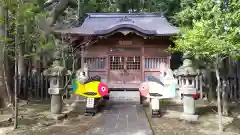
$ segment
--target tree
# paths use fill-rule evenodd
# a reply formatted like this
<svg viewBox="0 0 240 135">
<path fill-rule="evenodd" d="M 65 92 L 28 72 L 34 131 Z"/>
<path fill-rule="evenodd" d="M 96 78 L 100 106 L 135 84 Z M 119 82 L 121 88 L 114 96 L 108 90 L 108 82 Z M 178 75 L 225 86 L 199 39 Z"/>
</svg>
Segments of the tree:
<svg viewBox="0 0 240 135">
<path fill-rule="evenodd" d="M 90 12 L 127 12 L 125 13 L 132 12 L 159 12 L 164 14 L 167 18 L 171 19 L 171 18 L 176 12 L 180 11 L 181 6 L 180 4 L 180 0 L 123 0 L 119 1 L 115 0 L 80 0 L 74 1 L 76 0 L 52 0 L 49 2 L 50 1 L 46 2 L 45 3 L 41 1 L 39 5 L 48 11 L 52 10 L 51 20 L 49 24 L 51 26 L 55 25 L 58 21 L 60 22 L 62 21 L 61 17 L 66 16 L 69 18 L 72 18 L 68 16 L 77 16 L 75 15 L 77 14 L 73 12 L 78 12 L 78 15 L 81 23 L 85 17 L 85 13 Z M 181 3 L 189 3 L 189 0 L 185 0 Z M 73 9 L 73 11 L 69 12 L 68 8 Z M 56 6 L 51 6 L 55 4 L 53 3 L 57 3 Z"/>
<path fill-rule="evenodd" d="M 209 1 L 195 1 L 183 0 L 185 1 L 181 1 L 181 11 L 174 15 L 173 19 L 175 24 L 176 24 L 181 27 L 186 27 L 191 28 L 193 27 L 193 23 L 194 21 L 198 21 L 202 19 L 209 20 L 211 20 L 214 12 L 209 12 L 212 11 L 214 4 L 208 4 Z M 201 68 L 202 67 L 205 67 L 207 73 L 205 78 L 208 82 L 207 83 L 207 87 L 209 88 L 208 95 L 208 100 L 214 100 L 216 92 L 213 89 L 213 85 L 216 85 L 212 83 L 214 81 L 210 78 L 214 78 L 211 73 L 213 72 L 209 69 L 212 69 L 212 65 L 207 63 L 209 62 L 208 61 L 204 59 L 204 60 L 199 59 L 195 59 L 196 63 L 200 63 Z M 227 11 L 231 9 L 227 8 L 229 9 L 226 9 L 227 5 L 231 6 L 231 3 L 237 3 L 240 1 L 238 0 L 232 0 L 232 1 L 220 3 L 221 6 L 220 7 L 224 10 L 222 11 Z M 216 2 L 212 0 L 211 3 L 215 3 Z M 235 36 L 231 36 L 233 37 L 236 37 L 237 33 Z M 225 77 L 223 78 L 227 78 L 225 73 Z M 227 108 L 224 108 L 224 110 L 227 110 Z M 223 111 L 226 113 L 227 115 L 227 111 Z M 231 14 L 230 10 L 229 13 Z M 230 38 L 230 35 L 228 35 L 229 36 Z M 224 0 L 226 1 L 228 0 Z"/>
<path fill-rule="evenodd" d="M 16 109 L 15 114 L 15 123 L 14 127 L 17 128 L 17 106 L 19 87 L 24 89 L 25 92 L 29 92 L 28 91 L 23 83 L 21 82 L 26 83 L 27 77 L 30 76 L 29 69 L 32 69 L 32 65 L 40 70 L 41 67 L 33 63 L 39 63 L 39 61 L 43 61 L 43 57 L 51 59 L 51 53 L 54 48 L 54 39 L 51 33 L 46 33 L 41 27 L 41 22 L 44 18 L 45 21 L 47 17 L 46 11 L 42 10 L 42 6 L 35 3 L 35 1 L 31 1 L 11 0 L 12 1 L 4 0 L 6 1 L 1 1 L 0 5 L 1 9 L 4 9 L 1 15 L 1 26 L 6 26 L 0 28 L 1 44 L 0 51 L 5 53 L 2 53 L 0 58 L 4 64 L 1 64 L 0 71 L 6 72 L 7 68 L 6 67 L 10 67 L 15 68 L 15 73 L 9 75 L 8 79 L 5 79 L 5 87 L 7 87 L 10 82 L 14 82 L 13 90 L 14 87 L 15 91 L 15 103 L 14 105 Z M 0 89 L 3 91 L 0 91 L 6 93 L 4 89 Z M 12 76 L 15 74 L 14 81 Z M 7 14 L 5 17 L 4 19 L 4 14 Z M 2 55 L 6 53 L 8 55 Z M 4 94 L 0 94 L 6 97 Z M 12 63 L 15 62 L 15 65 Z"/>
<path fill-rule="evenodd" d="M 1 19 L 0 26 L 0 63 L 1 61 L 0 69 L 0 91 L 1 95 L 0 100 L 0 105 L 1 103 L 0 108 L 1 108 L 5 106 L 7 101 L 11 100 L 12 99 L 8 99 L 7 93 L 5 85 L 4 76 L 4 69 L 3 65 L 4 59 L 4 47 L 5 41 L 4 43 L 5 31 L 4 21 L 5 17 L 5 10 L 4 6 L 1 6 L 0 4 L 0 18 L 1 16 L 0 21 Z"/>
<path fill-rule="evenodd" d="M 218 3 L 213 0 L 199 0 L 192 9 L 187 9 L 179 13 L 177 17 L 181 18 L 185 18 L 184 14 L 185 15 L 187 16 L 187 19 L 182 21 L 181 25 L 182 29 L 180 34 L 175 41 L 175 46 L 169 50 L 173 51 L 180 51 L 184 53 L 187 53 L 193 57 L 203 60 L 207 60 L 209 64 L 213 67 L 216 75 L 217 83 L 217 97 L 218 103 L 219 125 L 219 131 L 221 132 L 223 131 L 222 122 L 221 118 L 222 114 L 220 95 L 221 84 L 219 71 L 225 58 L 231 57 L 237 53 L 240 49 L 240 26 L 238 25 L 240 22 L 240 3 L 236 1 L 229 1 L 229 9 L 222 9 L 222 3 Z M 191 15 L 186 15 L 186 12 Z"/>
</svg>

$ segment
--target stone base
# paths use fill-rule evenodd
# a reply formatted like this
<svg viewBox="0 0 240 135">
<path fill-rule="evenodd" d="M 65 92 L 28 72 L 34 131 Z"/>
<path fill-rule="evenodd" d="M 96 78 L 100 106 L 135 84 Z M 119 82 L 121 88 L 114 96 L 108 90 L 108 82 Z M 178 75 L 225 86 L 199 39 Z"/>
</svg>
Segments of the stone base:
<svg viewBox="0 0 240 135">
<path fill-rule="evenodd" d="M 160 118 L 161 117 L 161 113 L 160 110 L 152 110 L 152 118 Z"/>
<path fill-rule="evenodd" d="M 83 115 L 88 116 L 94 116 L 97 112 L 97 108 L 85 108 L 85 114 Z"/>
<path fill-rule="evenodd" d="M 66 114 L 61 113 L 63 114 L 52 114 L 48 116 L 47 117 L 51 119 L 57 120 L 61 120 L 67 118 L 68 115 Z"/>
<path fill-rule="evenodd" d="M 86 113 L 85 111 L 84 116 L 95 116 L 97 114 L 95 113 L 88 113 L 90 112 Z"/>
<path fill-rule="evenodd" d="M 190 121 L 194 121 L 192 122 L 198 121 L 199 116 L 198 115 L 190 114 L 183 113 L 182 115 L 181 113 L 180 119 L 183 120 Z"/>
<path fill-rule="evenodd" d="M 160 114 L 152 114 L 152 118 L 159 118 L 163 115 Z"/>
</svg>

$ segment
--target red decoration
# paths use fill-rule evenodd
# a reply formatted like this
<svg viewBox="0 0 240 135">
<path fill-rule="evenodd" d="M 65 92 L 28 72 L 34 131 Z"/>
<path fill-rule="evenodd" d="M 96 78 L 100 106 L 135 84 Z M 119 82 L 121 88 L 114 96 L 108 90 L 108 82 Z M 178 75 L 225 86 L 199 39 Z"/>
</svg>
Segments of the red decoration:
<svg viewBox="0 0 240 135">
<path fill-rule="evenodd" d="M 194 94 L 194 99 L 197 100 L 199 99 L 199 93 L 195 93 L 197 94 Z"/>
</svg>

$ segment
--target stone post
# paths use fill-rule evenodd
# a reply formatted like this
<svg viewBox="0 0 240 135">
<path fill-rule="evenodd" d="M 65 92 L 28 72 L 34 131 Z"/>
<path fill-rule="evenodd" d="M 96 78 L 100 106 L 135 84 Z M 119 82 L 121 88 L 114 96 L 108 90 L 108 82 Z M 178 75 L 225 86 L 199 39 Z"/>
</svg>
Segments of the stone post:
<svg viewBox="0 0 240 135">
<path fill-rule="evenodd" d="M 183 65 L 178 68 L 176 72 L 175 72 L 177 77 L 180 77 L 179 90 L 183 95 L 183 113 L 181 117 L 181 119 L 187 120 L 190 121 L 197 121 L 198 119 L 198 115 L 195 115 L 195 102 L 194 95 L 197 93 L 196 84 L 195 78 L 198 74 L 197 70 L 193 67 L 192 62 L 191 60 L 186 58 L 186 54 L 183 63 Z"/>
<path fill-rule="evenodd" d="M 54 58 L 52 66 L 44 71 L 44 75 L 47 76 L 50 82 L 50 88 L 48 89 L 48 93 L 51 94 L 51 113 L 54 114 L 60 114 L 62 113 L 63 103 L 62 98 L 62 94 L 65 92 L 64 87 L 64 78 L 66 74 L 67 76 L 67 69 L 64 68 L 66 67 L 61 66 L 60 57 L 60 52 L 57 51 L 54 55 Z"/>
</svg>

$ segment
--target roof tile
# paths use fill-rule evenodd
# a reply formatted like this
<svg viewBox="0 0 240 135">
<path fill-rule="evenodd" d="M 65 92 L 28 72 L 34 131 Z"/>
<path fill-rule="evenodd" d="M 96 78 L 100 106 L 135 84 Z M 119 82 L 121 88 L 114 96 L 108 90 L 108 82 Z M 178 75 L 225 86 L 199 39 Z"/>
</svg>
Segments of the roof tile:
<svg viewBox="0 0 240 135">
<path fill-rule="evenodd" d="M 144 34 L 149 35 L 159 36 L 168 35 L 174 35 L 178 33 L 179 29 L 176 27 L 171 25 L 164 16 L 161 15 L 156 13 L 88 13 L 88 16 L 80 27 L 76 27 L 64 30 L 56 30 L 56 32 L 64 33 L 69 34 L 90 35 L 104 35 L 114 31 L 121 28 L 131 28 Z"/>
</svg>

